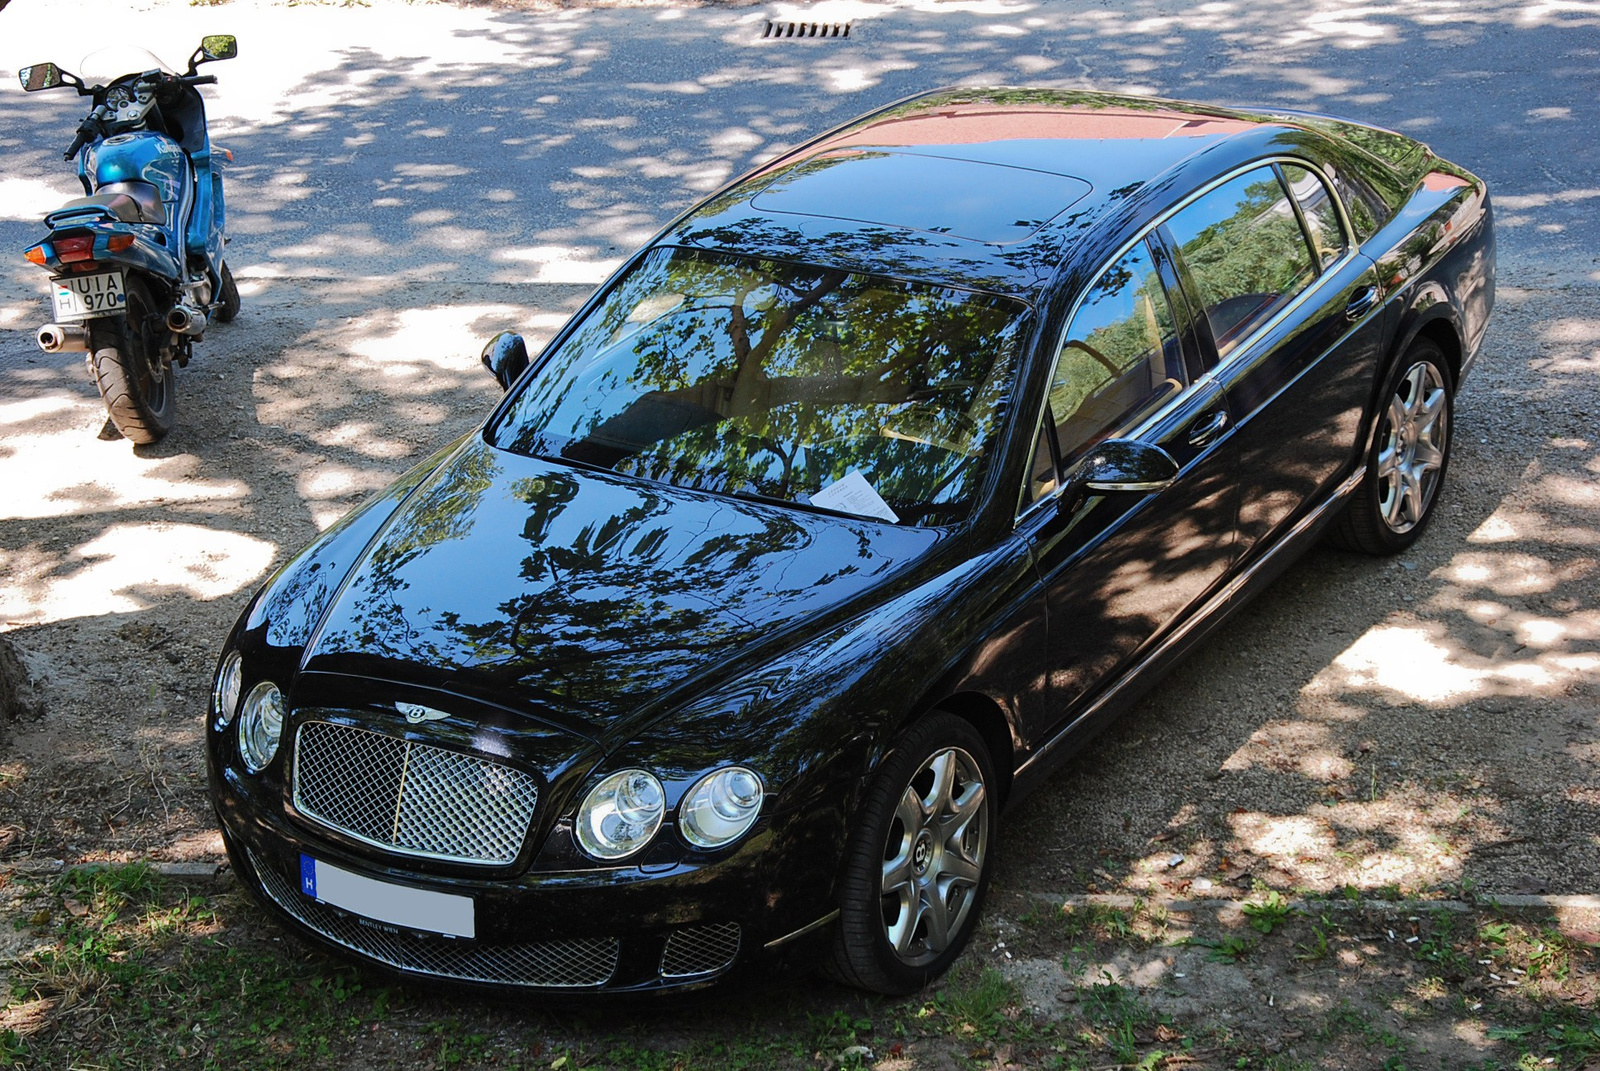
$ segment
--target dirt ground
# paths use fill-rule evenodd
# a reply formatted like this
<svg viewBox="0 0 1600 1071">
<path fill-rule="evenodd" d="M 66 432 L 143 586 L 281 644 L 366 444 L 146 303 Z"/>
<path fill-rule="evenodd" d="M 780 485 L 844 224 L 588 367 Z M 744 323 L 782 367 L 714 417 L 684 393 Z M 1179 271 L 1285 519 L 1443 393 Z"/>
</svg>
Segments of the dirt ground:
<svg viewBox="0 0 1600 1071">
<path fill-rule="evenodd" d="M 1484 357 L 1459 398 L 1456 450 L 1440 517 L 1414 550 L 1388 562 L 1319 549 L 1296 566 L 1056 780 L 1012 815 L 1002 853 L 1001 883 L 1030 890 L 1189 892 L 1259 880 L 1290 890 L 1475 888 L 1484 894 L 1600 892 L 1600 602 L 1597 416 L 1600 412 L 1600 298 L 1576 292 L 1504 291 Z M 203 797 L 198 728 L 220 635 L 274 565 L 417 458 L 475 426 L 498 393 L 475 359 L 481 338 L 519 317 L 548 323 L 582 297 L 575 287 L 553 308 L 470 305 L 421 337 L 449 340 L 434 350 L 406 344 L 419 308 L 440 303 L 433 287 L 389 287 L 381 294 L 259 281 L 246 283 L 247 315 L 214 333 L 180 381 L 180 428 L 153 449 L 97 438 L 104 416 L 77 359 L 28 352 L 26 331 L 3 332 L 0 476 L 8 490 L 0 536 L 0 625 L 37 679 L 45 716 L 11 725 L 4 757 L 5 860 L 203 860 L 221 858 Z"/>
<path fill-rule="evenodd" d="M 1562 1043 L 1555 1066 L 1578 1067 L 1600 1050 L 1592 950 L 1600 922 L 1582 897 L 1600 895 L 1600 289 L 1519 289 L 1505 281 L 1483 357 L 1458 398 L 1454 459 L 1437 521 L 1411 552 L 1383 562 L 1320 549 L 1303 559 L 1044 789 L 1006 816 L 990 915 L 950 993 L 987 968 L 1004 979 L 1016 1019 L 1111 1031 L 1123 992 L 1141 1003 L 1120 1020 L 1145 1055 L 1163 1045 L 1161 1015 L 1211 1039 L 1188 1064 L 1260 1058 L 1239 1066 L 1440 1067 L 1515 1065 L 1519 1031 L 1590 1030 L 1595 1044 Z M 102 862 L 221 863 L 201 771 L 201 719 L 221 636 L 270 571 L 361 499 L 481 420 L 500 393 L 476 359 L 483 340 L 510 326 L 542 342 L 583 299 L 587 285 L 437 281 L 426 247 L 399 274 L 316 278 L 241 267 L 244 313 L 211 333 L 179 380 L 179 428 L 152 449 L 102 436 L 105 414 L 79 357 L 39 354 L 30 335 L 43 311 L 43 282 L 17 270 L 0 281 L 0 632 L 28 668 L 39 709 L 0 724 L 0 923 L 0 962 L 59 944 L 70 895 L 37 884 L 69 867 Z M 341 1041 L 349 1066 L 404 1066 L 416 1050 L 438 1066 L 459 1066 L 425 1043 L 428 1022 L 449 1019 L 528 1046 L 554 1044 L 551 1026 L 500 1008 L 418 994 L 400 1040 Z M 1044 1051 L 979 1031 L 931 1041 L 870 1040 L 876 1067 L 1044 1065 Z M 244 233 L 300 251 L 315 223 L 306 204 L 258 179 L 261 206 Z M 777 984 L 796 1022 L 851 1020 L 861 1001 L 804 979 Z M 281 940 L 223 880 L 200 882 L 228 933 L 268 951 Z M 708 1014 L 651 1013 L 640 1029 L 684 1045 L 711 1034 Z M 801 1065 L 845 1065 L 859 1028 L 831 1029 Z M 1305 907 L 1263 932 L 1242 909 L 1274 891 Z M 419 166 L 382 188 L 386 200 L 424 199 L 435 174 Z M 597 1037 L 593 1023 L 559 1035 Z M 761 1015 L 760 994 L 739 1008 Z"/>
<path fill-rule="evenodd" d="M 1188 898 L 1234 900 L 1269 888 L 1295 895 L 1467 900 L 1600 892 L 1600 491 L 1594 416 L 1600 412 L 1600 294 L 1505 290 L 1482 361 L 1459 397 L 1456 451 L 1442 514 L 1418 547 L 1393 562 L 1314 551 L 1041 792 L 1012 812 L 1004 831 L 990 921 L 968 959 L 996 967 L 1040 1016 L 1067 1015 L 1079 989 L 1113 977 L 1151 1005 L 1281 1050 L 1298 1021 L 1372 1003 L 1376 976 L 1402 996 L 1428 975 L 1382 962 L 1416 910 L 1343 932 L 1362 968 L 1304 969 L 1289 939 L 1273 954 L 1213 963 L 1211 948 L 1239 928 L 1237 907 L 1170 917 L 1194 944 L 1132 943 L 1116 933 L 1078 949 L 1020 922 L 1079 893 L 1136 893 L 1152 906 Z M 25 331 L 0 334 L 0 481 L 8 489 L 0 532 L 0 625 L 33 674 L 43 714 L 11 724 L 0 762 L 0 866 L 19 872 L 99 861 L 221 862 L 203 787 L 199 725 L 219 640 L 254 585 L 323 526 L 439 444 L 472 429 L 498 394 L 475 360 L 479 341 L 505 323 L 553 324 L 583 296 L 576 286 L 538 308 L 519 306 L 517 293 L 440 294 L 438 288 L 247 280 L 242 318 L 212 334 L 197 361 L 180 375 L 181 426 L 154 449 L 101 439 L 102 410 L 77 360 L 31 353 Z M 1494 1048 L 1482 1024 L 1460 1037 L 1467 1005 L 1434 1024 L 1398 1021 L 1415 1066 L 1461 1066 Z M 1362 1024 L 1316 1051 L 1384 1051 Z M 1552 924 L 1591 937 L 1600 924 L 1583 911 L 1554 912 Z M 5 942 L 17 953 L 38 937 L 24 929 Z"/>
</svg>

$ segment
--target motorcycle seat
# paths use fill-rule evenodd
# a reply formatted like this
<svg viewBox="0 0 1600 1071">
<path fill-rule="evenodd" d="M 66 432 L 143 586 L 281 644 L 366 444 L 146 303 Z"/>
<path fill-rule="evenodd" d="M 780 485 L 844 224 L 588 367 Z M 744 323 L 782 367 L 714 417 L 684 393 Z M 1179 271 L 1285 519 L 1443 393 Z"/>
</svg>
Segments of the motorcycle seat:
<svg viewBox="0 0 1600 1071">
<path fill-rule="evenodd" d="M 110 192 L 69 200 L 56 213 L 97 206 L 104 208 L 119 220 L 130 223 L 150 223 L 163 225 L 167 222 L 165 208 L 159 199 L 143 198 L 137 199 L 125 192 Z"/>
</svg>

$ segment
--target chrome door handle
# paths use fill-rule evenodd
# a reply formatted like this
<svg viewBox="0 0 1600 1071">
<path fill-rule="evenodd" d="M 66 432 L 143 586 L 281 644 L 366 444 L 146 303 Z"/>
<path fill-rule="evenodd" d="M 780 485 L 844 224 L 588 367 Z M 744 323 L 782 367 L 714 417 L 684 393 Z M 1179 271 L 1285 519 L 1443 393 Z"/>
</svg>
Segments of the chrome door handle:
<svg viewBox="0 0 1600 1071">
<path fill-rule="evenodd" d="M 1348 320 L 1353 321 L 1359 320 L 1375 307 L 1378 301 L 1379 294 L 1376 286 L 1369 285 L 1356 293 L 1350 300 L 1346 308 L 1346 315 Z"/>
<path fill-rule="evenodd" d="M 1202 422 L 1198 421 L 1190 427 L 1188 441 L 1189 445 L 1197 447 L 1208 445 L 1216 439 L 1227 426 L 1229 421 L 1227 410 L 1218 410 Z"/>
</svg>

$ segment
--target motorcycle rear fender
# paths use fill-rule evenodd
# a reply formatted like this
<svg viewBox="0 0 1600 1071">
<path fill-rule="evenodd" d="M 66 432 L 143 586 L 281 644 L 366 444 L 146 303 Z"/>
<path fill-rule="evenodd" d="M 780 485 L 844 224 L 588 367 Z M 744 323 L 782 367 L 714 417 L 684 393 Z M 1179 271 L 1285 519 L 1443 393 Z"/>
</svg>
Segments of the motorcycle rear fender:
<svg viewBox="0 0 1600 1071">
<path fill-rule="evenodd" d="M 179 251 L 172 248 L 163 228 L 149 224 L 130 224 L 118 220 L 104 209 L 53 214 L 48 218 L 52 226 L 52 233 L 29 249 L 41 248 L 45 259 L 44 267 L 54 275 L 71 271 L 100 270 L 121 268 L 169 280 L 176 280 L 182 277 Z M 87 234 L 94 236 L 93 269 L 83 268 L 86 262 L 64 263 L 57 256 L 53 240 L 59 237 Z M 107 242 L 115 235 L 131 235 L 134 243 L 126 249 L 111 253 Z"/>
</svg>

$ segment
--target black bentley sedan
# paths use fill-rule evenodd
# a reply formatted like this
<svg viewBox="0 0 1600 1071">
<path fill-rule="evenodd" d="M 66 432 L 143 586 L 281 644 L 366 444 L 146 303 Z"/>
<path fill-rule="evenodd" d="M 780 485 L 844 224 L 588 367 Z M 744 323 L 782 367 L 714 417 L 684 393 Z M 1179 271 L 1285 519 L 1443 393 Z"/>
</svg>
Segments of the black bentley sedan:
<svg viewBox="0 0 1600 1071">
<path fill-rule="evenodd" d="M 223 646 L 206 733 L 211 793 L 236 874 L 302 937 L 405 975 L 554 993 L 644 991 L 700 986 L 779 958 L 806 957 L 849 983 L 890 994 L 914 990 L 947 969 L 974 931 L 1001 834 L 1002 814 L 1317 538 L 1384 555 L 1412 543 L 1438 507 L 1452 439 L 1452 394 L 1477 355 L 1494 298 L 1494 246 L 1489 199 L 1482 181 L 1402 135 L 1327 117 L 1044 90 L 955 88 L 909 99 L 822 136 L 708 197 L 628 260 L 536 357 L 508 332 L 483 353 L 507 395 L 478 431 L 440 451 L 299 553 L 254 596 Z"/>
</svg>

